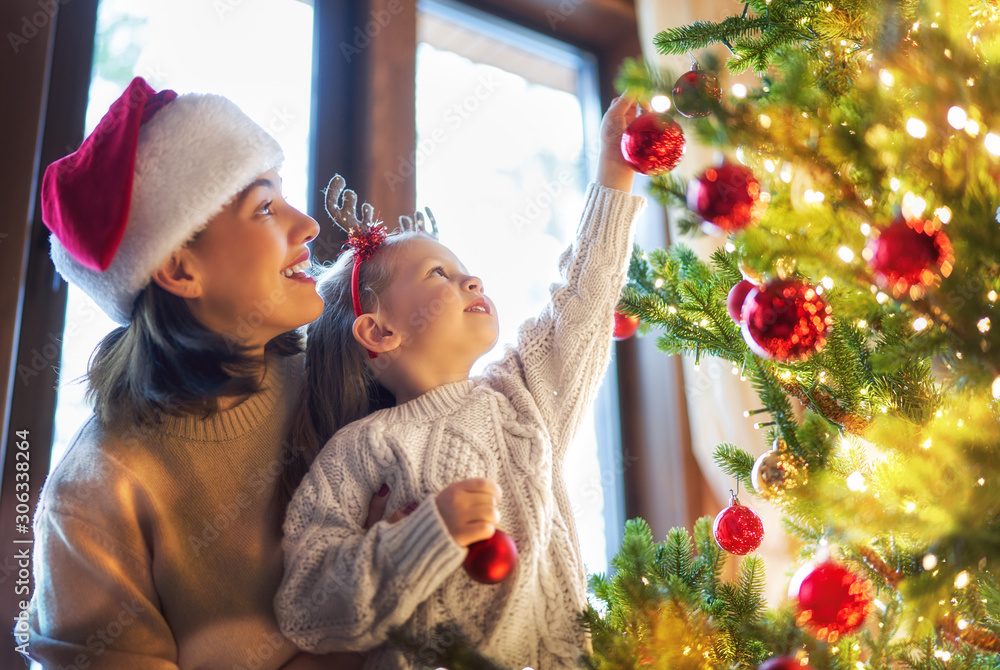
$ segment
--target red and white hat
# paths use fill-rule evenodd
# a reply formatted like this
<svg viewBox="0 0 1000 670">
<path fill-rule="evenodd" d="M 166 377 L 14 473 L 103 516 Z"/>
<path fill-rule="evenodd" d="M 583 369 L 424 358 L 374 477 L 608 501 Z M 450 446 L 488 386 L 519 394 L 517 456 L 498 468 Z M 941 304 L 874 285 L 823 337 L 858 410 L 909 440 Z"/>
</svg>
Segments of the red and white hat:
<svg viewBox="0 0 1000 670">
<path fill-rule="evenodd" d="M 135 78 L 77 151 L 51 164 L 45 171 L 41 190 L 43 223 L 50 229 L 51 257 L 60 275 L 86 292 L 118 324 L 128 324 L 136 295 L 150 283 L 151 275 L 260 174 L 281 165 L 284 156 L 276 140 L 225 97 L 208 94 L 177 94 L 169 90 L 156 92 L 141 78 Z"/>
</svg>

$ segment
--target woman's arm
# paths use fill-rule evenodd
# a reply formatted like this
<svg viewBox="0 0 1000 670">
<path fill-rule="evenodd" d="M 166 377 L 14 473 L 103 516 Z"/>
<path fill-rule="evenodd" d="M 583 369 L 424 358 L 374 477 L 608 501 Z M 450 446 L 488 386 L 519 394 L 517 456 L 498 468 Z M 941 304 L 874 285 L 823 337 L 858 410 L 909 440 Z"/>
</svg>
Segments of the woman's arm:
<svg viewBox="0 0 1000 670">
<path fill-rule="evenodd" d="M 29 656 L 47 667 L 86 667 L 96 670 L 176 670 L 177 649 L 170 629 L 160 612 L 148 561 L 134 547 L 128 547 L 102 529 L 74 516 L 40 507 L 35 520 L 35 589 L 29 612 Z"/>
</svg>

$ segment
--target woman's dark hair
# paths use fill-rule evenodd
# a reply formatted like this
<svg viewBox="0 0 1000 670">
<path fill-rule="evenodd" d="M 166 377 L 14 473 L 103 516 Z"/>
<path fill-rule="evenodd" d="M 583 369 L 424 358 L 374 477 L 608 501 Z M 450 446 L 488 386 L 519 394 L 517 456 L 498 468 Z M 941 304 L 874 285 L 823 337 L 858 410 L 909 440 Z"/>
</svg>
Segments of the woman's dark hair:
<svg viewBox="0 0 1000 670">
<path fill-rule="evenodd" d="M 93 403 L 98 420 L 104 425 L 123 421 L 132 426 L 147 426 L 157 423 L 165 414 L 192 413 L 207 416 L 218 409 L 218 401 L 221 396 L 249 394 L 259 390 L 263 370 L 261 361 L 250 356 L 248 348 L 233 339 L 208 329 L 195 318 L 185 300 L 163 289 L 155 283 L 150 283 L 135 299 L 130 324 L 115 329 L 102 340 L 89 362 L 87 400 Z M 288 356 L 303 352 L 302 336 L 294 330 L 274 338 L 265 346 L 265 352 L 280 356 Z"/>
<path fill-rule="evenodd" d="M 315 456 L 337 430 L 378 410 L 395 404 L 394 396 L 377 380 L 376 367 L 389 359 L 381 356 L 372 360 L 353 336 L 354 311 L 351 292 L 353 253 L 346 250 L 333 266 L 326 269 L 317 284 L 317 291 L 326 303 L 321 316 L 306 328 L 305 378 L 292 418 L 285 449 L 289 451 L 282 459 L 284 466 L 279 487 L 278 505 L 282 515 Z M 405 232 L 390 235 L 371 259 L 362 264 L 359 277 L 360 296 L 363 310 L 367 313 L 377 309 L 380 298 L 391 283 L 394 273 L 394 249 L 421 233 Z"/>
</svg>

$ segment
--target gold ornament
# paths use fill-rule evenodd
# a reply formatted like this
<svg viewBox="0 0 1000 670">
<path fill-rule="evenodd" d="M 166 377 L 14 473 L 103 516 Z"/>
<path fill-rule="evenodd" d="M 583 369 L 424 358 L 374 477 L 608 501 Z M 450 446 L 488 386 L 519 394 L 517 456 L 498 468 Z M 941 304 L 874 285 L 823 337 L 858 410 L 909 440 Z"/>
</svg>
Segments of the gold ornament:
<svg viewBox="0 0 1000 670">
<path fill-rule="evenodd" d="M 751 474 L 751 480 L 756 491 L 766 500 L 778 503 L 783 501 L 787 492 L 806 483 L 808 476 L 805 462 L 796 456 L 787 451 L 787 444 L 779 437 L 775 442 L 772 449 L 758 457 L 754 464 Z"/>
</svg>

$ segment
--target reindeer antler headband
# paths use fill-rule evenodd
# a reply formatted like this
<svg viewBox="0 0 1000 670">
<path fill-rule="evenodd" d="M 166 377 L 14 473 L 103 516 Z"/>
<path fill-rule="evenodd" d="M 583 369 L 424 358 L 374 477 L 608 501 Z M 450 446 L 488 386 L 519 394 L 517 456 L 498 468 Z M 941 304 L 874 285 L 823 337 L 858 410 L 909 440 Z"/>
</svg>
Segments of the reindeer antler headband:
<svg viewBox="0 0 1000 670">
<path fill-rule="evenodd" d="M 363 312 L 360 299 L 360 269 L 362 263 L 371 259 L 386 239 L 387 232 L 382 222 L 374 220 L 374 209 L 368 202 L 362 203 L 362 219 L 357 218 L 357 196 L 353 190 L 345 189 L 346 181 L 337 173 L 330 181 L 327 188 L 325 206 L 328 214 L 337 226 L 346 232 L 348 237 L 345 247 L 351 249 L 354 253 L 351 285 L 353 309 L 356 317 L 360 316 Z M 430 235 L 436 239 L 438 235 L 437 225 L 432 213 L 427 209 L 430 231 L 421 211 L 415 212 L 416 222 L 408 216 L 399 216 L 401 230 L 418 231 Z M 369 358 L 376 358 L 377 354 L 369 350 Z"/>
</svg>

